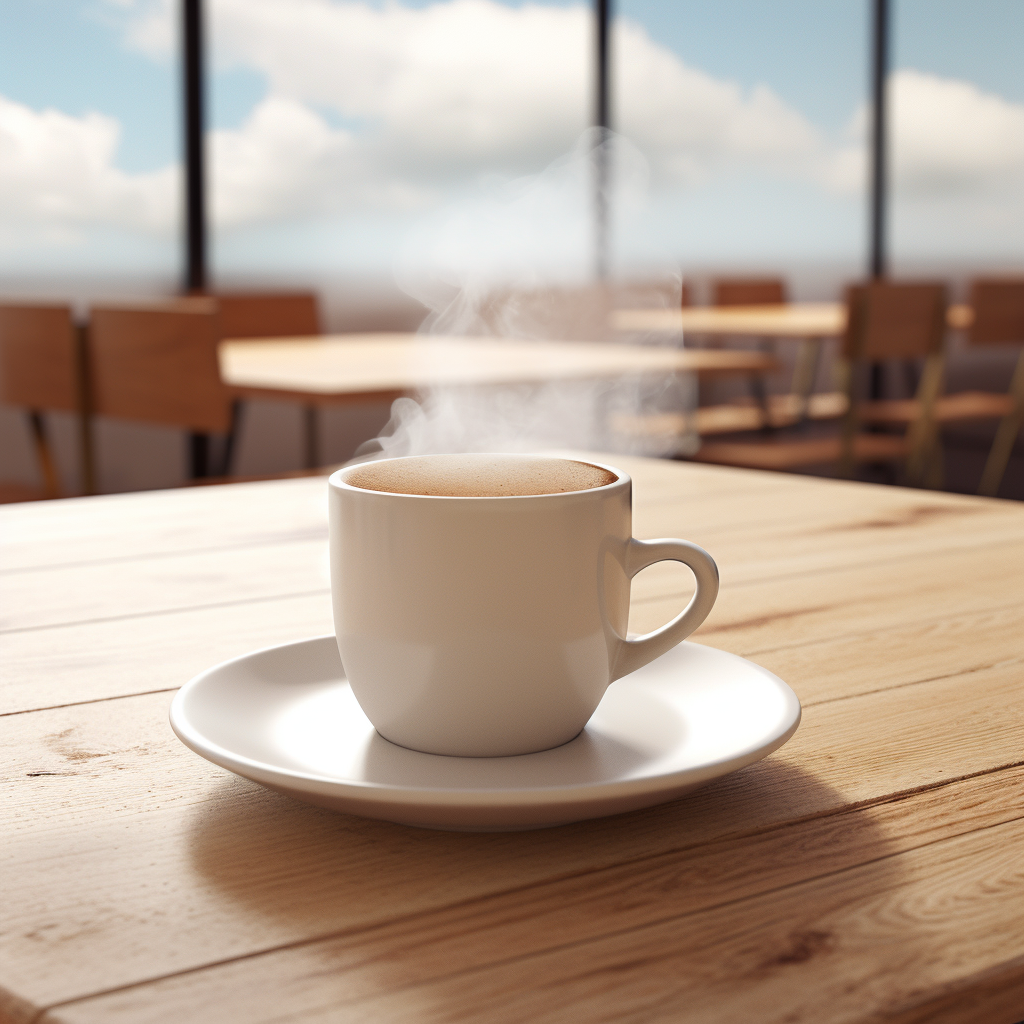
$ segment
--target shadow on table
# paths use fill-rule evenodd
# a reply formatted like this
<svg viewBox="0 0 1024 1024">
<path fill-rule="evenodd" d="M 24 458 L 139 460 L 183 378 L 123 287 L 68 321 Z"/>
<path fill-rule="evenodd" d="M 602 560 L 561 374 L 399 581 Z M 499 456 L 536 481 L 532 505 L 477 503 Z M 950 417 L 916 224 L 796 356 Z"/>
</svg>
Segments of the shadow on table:
<svg viewBox="0 0 1024 1024">
<path fill-rule="evenodd" d="M 778 758 L 768 758 L 672 803 L 626 814 L 537 831 L 504 833 L 453 833 L 413 828 L 310 807 L 232 776 L 224 779 L 210 800 L 195 811 L 190 830 L 190 852 L 195 869 L 224 896 L 240 905 L 241 913 L 270 944 L 375 927 L 451 904 L 484 899 L 522 901 L 515 893 L 547 889 L 555 907 L 579 878 L 587 891 L 600 882 L 601 870 L 616 871 L 625 862 L 639 875 L 673 865 L 673 882 L 660 897 L 659 915 L 694 910 L 693 884 L 705 886 L 716 859 L 731 858 L 733 873 L 760 857 L 765 881 L 751 878 L 752 893 L 770 887 L 771 858 L 779 858 L 778 872 L 785 874 L 785 863 L 808 862 L 808 849 L 778 827 L 793 822 L 823 845 L 823 865 L 838 850 L 867 850 L 859 862 L 884 856 L 888 844 L 868 813 L 835 815 L 846 803 L 842 795 L 817 777 Z M 832 839 L 824 821 L 845 822 Z M 734 885 L 722 898 L 739 898 Z M 255 949 L 264 944 L 254 936 Z"/>
<path fill-rule="evenodd" d="M 294 1010 L 335 1017 L 341 1006 L 358 1004 L 366 1019 L 433 1019 L 461 1006 L 472 1020 L 585 1019 L 608 1010 L 587 978 L 605 970 L 634 1010 L 676 1007 L 687 1020 L 757 1019 L 753 1008 L 743 1005 L 736 978 L 776 978 L 808 986 L 826 1019 L 829 998 L 845 999 L 859 986 L 847 976 L 828 983 L 835 949 L 860 940 L 844 921 L 859 875 L 846 869 L 871 861 L 871 891 L 893 890 L 901 870 L 893 841 L 869 808 L 840 814 L 848 800 L 817 776 L 776 757 L 749 766 L 678 801 L 640 811 L 543 830 L 517 833 L 445 833 L 364 819 L 307 806 L 239 779 L 227 777 L 191 822 L 191 854 L 195 868 L 230 904 L 260 954 L 227 967 L 217 1011 L 237 1020 L 284 1001 Z"/>
</svg>

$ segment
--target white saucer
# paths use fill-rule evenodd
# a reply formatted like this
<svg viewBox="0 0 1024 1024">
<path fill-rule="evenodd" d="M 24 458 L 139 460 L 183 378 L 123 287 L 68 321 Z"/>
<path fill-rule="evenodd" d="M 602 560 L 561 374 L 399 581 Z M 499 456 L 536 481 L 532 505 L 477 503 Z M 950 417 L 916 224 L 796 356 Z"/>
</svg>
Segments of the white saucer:
<svg viewBox="0 0 1024 1024">
<path fill-rule="evenodd" d="M 735 655 L 687 642 L 611 686 L 583 733 L 562 747 L 528 755 L 493 758 L 446 757 L 416 752 L 384 740 L 365 717 L 346 682 L 333 634 L 254 652 L 209 669 L 183 686 L 169 709 L 172 729 L 187 746 L 223 768 L 301 800 L 360 815 L 430 828 L 483 831 L 529 829 L 614 814 L 667 801 L 766 756 L 793 736 L 801 716 L 800 703 L 791 689 L 772 673 Z"/>
</svg>

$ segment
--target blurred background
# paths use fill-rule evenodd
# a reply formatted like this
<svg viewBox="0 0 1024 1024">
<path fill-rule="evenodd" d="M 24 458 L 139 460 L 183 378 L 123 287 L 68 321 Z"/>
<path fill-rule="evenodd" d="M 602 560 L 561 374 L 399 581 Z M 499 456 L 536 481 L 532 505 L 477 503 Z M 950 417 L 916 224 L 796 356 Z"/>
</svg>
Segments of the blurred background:
<svg viewBox="0 0 1024 1024">
<path fill-rule="evenodd" d="M 414 331 L 459 288 L 552 284 L 580 288 L 594 279 L 594 221 L 586 131 L 595 123 L 595 7 L 577 2 L 268 0 L 208 0 L 204 7 L 208 289 L 311 289 L 327 332 Z M 868 0 L 716 0 L 618 0 L 611 11 L 607 82 L 615 152 L 608 193 L 606 275 L 618 282 L 655 282 L 666 306 L 679 303 L 684 284 L 694 305 L 711 301 L 711 282 L 723 276 L 771 276 L 784 280 L 789 301 L 836 301 L 848 283 L 869 274 L 873 4 Z M 84 317 L 90 305 L 180 294 L 185 276 L 181 17 L 179 0 L 0 0 L 0 297 L 68 302 Z M 1017 0 L 896 0 L 888 5 L 886 272 L 892 277 L 942 279 L 953 301 L 966 298 L 973 277 L 1024 274 L 1024 5 Z M 124 422 L 97 422 L 100 491 L 174 485 L 189 475 L 179 430 Z M 236 455 L 238 473 L 258 474 L 298 468 L 300 417 L 296 408 L 265 403 L 250 418 Z M 322 428 L 324 461 L 345 459 L 389 419 L 386 405 L 327 411 Z M 995 427 L 988 424 L 947 438 L 946 487 L 973 491 Z M 0 409 L 0 479 L 31 483 L 38 475 L 24 421 L 14 408 Z M 1007 388 L 1014 360 L 1003 351 L 951 359 L 948 373 L 965 387 Z M 73 423 L 56 415 L 52 427 L 59 462 L 71 462 Z M 1000 494 L 1024 498 L 1021 463 L 1014 455 Z"/>
</svg>

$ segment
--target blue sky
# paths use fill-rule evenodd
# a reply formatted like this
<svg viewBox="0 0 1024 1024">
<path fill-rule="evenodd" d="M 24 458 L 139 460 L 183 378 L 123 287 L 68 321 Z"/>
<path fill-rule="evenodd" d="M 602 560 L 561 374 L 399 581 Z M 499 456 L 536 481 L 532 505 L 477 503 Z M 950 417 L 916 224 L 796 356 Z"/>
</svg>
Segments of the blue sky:
<svg viewBox="0 0 1024 1024">
<path fill-rule="evenodd" d="M 851 117 L 866 98 L 868 75 L 868 0 L 715 0 L 620 0 L 616 13 L 642 25 L 653 42 L 667 48 L 687 66 L 723 83 L 737 83 L 745 93 L 765 84 L 785 105 L 838 145 L 847 138 Z M 0 0 L 0 96 L 40 111 L 50 107 L 79 118 L 94 110 L 117 119 L 121 127 L 115 166 L 132 175 L 158 171 L 179 159 L 178 70 L 173 53 L 143 52 L 124 43 L 124 9 L 107 0 Z M 1019 0 L 895 0 L 893 66 L 968 82 L 1011 103 L 1024 104 L 1024 65 L 1019 52 L 1024 33 L 1024 3 Z M 785 238 L 785 218 L 802 211 L 807 251 L 852 252 L 863 242 L 859 200 L 833 196 L 798 180 L 770 178 L 749 169 L 717 171 L 665 200 L 648 226 L 664 221 L 667 210 L 699 240 L 712 238 L 713 223 L 755 217 L 764 226 L 762 247 L 780 246 Z M 268 73 L 238 60 L 213 72 L 209 121 L 212 128 L 238 129 L 271 90 Z M 336 109 L 311 99 L 305 104 L 333 130 L 353 124 Z M 274 228 L 285 250 L 302 250 L 305 227 Z M 397 238 L 403 230 L 400 214 L 380 214 L 380 237 Z M 366 235 L 374 217 L 364 209 L 348 219 Z M 660 244 L 671 250 L 674 227 L 665 229 Z M 242 228 L 248 246 L 261 229 Z M 400 6 L 425 9 L 427 2 L 413 0 Z M 726 259 L 730 242 L 725 238 L 720 248 Z"/>
</svg>

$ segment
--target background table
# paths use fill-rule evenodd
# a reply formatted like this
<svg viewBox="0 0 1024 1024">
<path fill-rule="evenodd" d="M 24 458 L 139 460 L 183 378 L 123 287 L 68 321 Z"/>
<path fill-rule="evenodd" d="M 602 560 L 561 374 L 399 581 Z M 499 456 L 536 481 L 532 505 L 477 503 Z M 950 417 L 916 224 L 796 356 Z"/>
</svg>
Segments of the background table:
<svg viewBox="0 0 1024 1024">
<path fill-rule="evenodd" d="M 805 706 L 795 738 L 774 755 L 683 800 L 631 814 L 532 833 L 446 834 L 339 815 L 302 805 L 224 772 L 183 748 L 165 717 L 175 687 L 208 665 L 254 648 L 330 630 L 324 480 L 310 479 L 2 507 L 0 739 L 5 775 L 0 904 L 0 1022 L 468 1021 L 923 1022 L 1006 1024 L 1024 1018 L 1024 512 L 1017 503 L 617 457 L 634 475 L 637 536 L 687 536 L 712 550 L 722 567 L 722 596 L 696 639 L 756 659 L 792 684 Z M 662 565 L 636 579 L 631 627 L 649 629 L 679 609 L 687 591 L 683 571 Z"/>
<path fill-rule="evenodd" d="M 612 311 L 611 324 L 614 329 L 625 332 L 684 333 L 711 336 L 740 336 L 766 338 L 821 339 L 837 337 L 846 329 L 846 310 L 842 303 L 793 303 L 766 306 L 627 309 Z M 954 305 L 949 307 L 947 319 L 950 328 L 963 329 L 972 323 L 973 312 L 969 306 Z"/>
<path fill-rule="evenodd" d="M 615 378 L 630 375 L 693 372 L 703 376 L 763 374 L 779 368 L 775 357 L 759 352 L 681 351 L 671 347 L 579 342 L 536 342 L 494 338 L 424 337 L 411 334 L 352 334 L 298 339 L 225 341 L 220 348 L 221 374 L 238 397 L 290 398 L 306 402 L 331 403 L 387 398 L 440 386 L 526 384 L 558 380 Z"/>
</svg>

